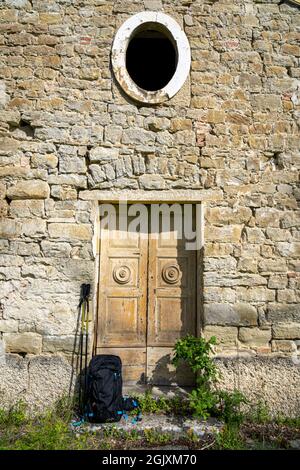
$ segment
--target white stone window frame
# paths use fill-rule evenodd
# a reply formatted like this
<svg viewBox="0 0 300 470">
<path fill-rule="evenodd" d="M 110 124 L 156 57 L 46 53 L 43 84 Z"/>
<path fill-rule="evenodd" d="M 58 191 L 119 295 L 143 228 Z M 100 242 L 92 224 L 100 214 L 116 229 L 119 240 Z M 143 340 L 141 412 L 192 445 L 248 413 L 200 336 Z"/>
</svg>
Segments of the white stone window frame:
<svg viewBox="0 0 300 470">
<path fill-rule="evenodd" d="M 191 62 L 191 54 L 189 42 L 184 32 L 178 23 L 170 16 L 160 12 L 147 11 L 138 13 L 132 16 L 125 21 L 118 30 L 113 41 L 111 58 L 114 75 L 119 84 L 126 94 L 138 102 L 146 104 L 157 104 L 162 103 L 170 99 L 180 90 L 189 74 Z M 177 66 L 174 74 L 170 81 L 161 89 L 156 91 L 150 91 L 142 89 L 133 81 L 128 72 L 126 66 L 126 53 L 128 45 L 130 41 L 136 33 L 148 28 L 150 26 L 155 30 L 164 33 L 173 44 L 177 54 Z"/>
</svg>

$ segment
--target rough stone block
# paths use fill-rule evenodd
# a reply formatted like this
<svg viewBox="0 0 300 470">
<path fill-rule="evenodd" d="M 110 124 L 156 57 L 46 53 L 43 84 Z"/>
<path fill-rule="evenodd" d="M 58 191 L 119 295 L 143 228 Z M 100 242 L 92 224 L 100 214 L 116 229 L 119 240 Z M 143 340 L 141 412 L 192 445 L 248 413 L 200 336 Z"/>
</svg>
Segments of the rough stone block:
<svg viewBox="0 0 300 470">
<path fill-rule="evenodd" d="M 213 336 L 215 336 L 217 340 L 219 345 L 223 347 L 233 347 L 237 345 L 237 340 L 238 328 L 234 327 L 219 326 L 207 325 L 204 329 L 203 333 L 205 338 L 208 339 L 212 337 Z"/>
<path fill-rule="evenodd" d="M 95 147 L 90 150 L 89 155 L 90 160 L 92 163 L 101 162 L 110 162 L 115 160 L 118 159 L 119 153 L 119 149 L 115 147 Z"/>
<path fill-rule="evenodd" d="M 204 286 L 203 291 L 203 293 L 204 301 L 208 303 L 213 302 L 211 303 L 219 302 L 234 303 L 236 299 L 236 294 L 234 289 L 221 287 L 212 287 Z"/>
<path fill-rule="evenodd" d="M 220 227 L 206 225 L 205 230 L 205 240 L 217 242 L 221 242 L 236 243 L 240 242 L 241 238 L 242 229 L 242 225 L 232 225 Z"/>
<path fill-rule="evenodd" d="M 282 289 L 286 288 L 288 280 L 286 275 L 272 275 L 269 277 L 268 286 L 269 288 L 278 289 Z"/>
<path fill-rule="evenodd" d="M 85 174 L 86 170 L 86 166 L 85 159 L 79 156 L 60 155 L 59 158 L 59 172 L 62 173 L 70 173 Z"/>
<path fill-rule="evenodd" d="M 237 263 L 236 259 L 235 258 L 231 256 L 227 256 L 227 257 L 214 258 L 210 258 L 208 257 L 204 258 L 204 270 L 207 271 L 219 271 L 224 272 L 235 271 Z"/>
<path fill-rule="evenodd" d="M 36 354 L 40 354 L 42 349 L 42 339 L 41 335 L 35 333 L 28 332 L 24 333 L 4 333 L 4 338 L 6 351 L 12 353 L 21 353 Z"/>
<path fill-rule="evenodd" d="M 297 347 L 294 341 L 290 340 L 274 340 L 271 342 L 272 348 L 272 352 L 277 352 L 290 353 L 295 352 L 297 351 Z"/>
<path fill-rule="evenodd" d="M 266 348 L 267 350 L 270 346 L 271 336 L 271 328 L 267 329 L 253 328 L 245 328 L 243 327 L 239 329 L 239 341 L 245 345 L 251 348 L 256 349 Z"/>
<path fill-rule="evenodd" d="M 37 219 L 25 219 L 23 223 L 22 224 L 22 232 L 25 236 L 32 237 L 37 237 L 45 235 L 46 231 L 46 222 L 45 220 Z"/>
<path fill-rule="evenodd" d="M 69 395 L 70 390 L 72 393 L 76 379 L 76 375 L 72 370 L 72 365 L 64 358 L 60 356 L 38 356 L 31 358 L 28 369 L 29 373 L 30 387 L 26 391 L 24 398 L 29 404 L 30 408 L 34 404 L 35 409 L 45 410 L 45 403 L 49 407 L 53 406 L 56 401 L 63 396 Z"/>
<path fill-rule="evenodd" d="M 279 254 L 280 256 L 294 258 L 300 258 L 300 242 L 289 243 L 287 242 L 280 242 L 276 244 L 276 250 Z"/>
<path fill-rule="evenodd" d="M 257 259 L 256 261 L 255 257 L 249 258 L 251 257 L 244 257 L 239 259 L 237 269 L 242 272 L 248 272 L 253 273 L 257 272 Z"/>
<path fill-rule="evenodd" d="M 279 227 L 279 224 L 282 213 L 276 209 L 270 208 L 260 208 L 255 210 L 255 217 L 257 225 L 261 227 Z"/>
<path fill-rule="evenodd" d="M 58 157 L 54 154 L 48 154 L 44 155 L 36 154 L 38 155 L 34 155 L 31 159 L 32 167 L 37 168 L 50 169 L 48 168 L 53 169 L 57 167 L 58 163 Z"/>
<path fill-rule="evenodd" d="M 222 243 L 207 242 L 204 246 L 204 256 L 211 257 L 227 256 L 232 254 L 233 250 L 233 246 L 230 244 L 226 243 Z"/>
<path fill-rule="evenodd" d="M 267 279 L 262 276 L 256 274 L 240 273 L 237 274 L 233 273 L 229 274 L 225 273 L 204 272 L 204 286 L 219 286 L 223 287 L 244 286 L 260 286 L 267 285 Z"/>
<path fill-rule="evenodd" d="M 268 305 L 267 310 L 267 317 L 268 321 L 277 323 L 280 322 L 300 322 L 300 309 L 298 304 L 285 304 L 273 303 Z"/>
<path fill-rule="evenodd" d="M 74 352 L 75 340 L 75 335 L 68 336 L 64 335 L 60 335 L 62 336 L 44 336 L 43 339 L 43 352 L 50 353 L 65 352 L 69 353 L 73 353 Z M 77 339 L 77 343 L 78 345 L 78 341 Z"/>
<path fill-rule="evenodd" d="M 26 217 L 30 218 L 31 217 L 44 217 L 44 201 L 42 200 L 33 199 L 33 200 L 28 199 L 26 200 L 12 200 L 10 204 L 10 215 L 13 217 L 18 217 L 22 218 Z"/>
<path fill-rule="evenodd" d="M 300 339 L 300 323 L 277 323 L 279 324 L 274 324 L 272 327 L 272 335 L 274 339 Z"/>
<path fill-rule="evenodd" d="M 7 219 L 5 220 L 0 220 L 0 238 L 5 238 L 9 239 L 16 238 L 21 234 L 21 223 L 11 219 Z"/>
<path fill-rule="evenodd" d="M 247 240 L 249 243 L 258 244 L 264 243 L 266 237 L 265 236 L 262 230 L 258 228 L 250 228 L 246 227 L 246 232 Z"/>
<path fill-rule="evenodd" d="M 279 303 L 295 303 L 299 300 L 300 300 L 298 292 L 292 289 L 284 289 L 282 290 L 278 290 L 277 293 L 277 299 Z"/>
<path fill-rule="evenodd" d="M 0 377 L 0 385 L 1 407 L 8 407 L 19 400 L 21 395 L 24 399 L 24 389 L 26 390 L 29 382 L 28 369 L 28 359 L 20 357 L 19 355 L 13 354 L 7 354 L 1 358 Z"/>
<path fill-rule="evenodd" d="M 212 304 L 204 304 L 204 311 L 205 325 L 209 325 L 248 326 L 257 326 L 257 313 L 256 308 L 248 304 L 239 303 L 232 305 L 223 303 L 216 303 Z"/>
<path fill-rule="evenodd" d="M 141 188 L 142 189 L 151 190 L 151 189 L 155 190 L 164 189 L 165 187 L 165 182 L 164 178 L 159 175 L 144 175 L 139 177 L 139 181 Z"/>
<path fill-rule="evenodd" d="M 274 290 L 271 290 L 265 287 L 257 286 L 248 288 L 242 287 L 238 287 L 237 290 L 237 299 L 243 302 L 255 302 L 259 303 L 270 302 L 275 301 L 275 297 L 276 295 Z"/>
<path fill-rule="evenodd" d="M 252 216 L 252 212 L 250 208 L 246 207 L 241 207 L 236 209 L 232 209 L 227 207 L 216 207 L 214 208 L 208 208 L 206 211 L 205 217 L 210 224 L 220 225 L 227 224 L 240 224 L 248 222 Z"/>
<path fill-rule="evenodd" d="M 11 319 L 0 319 L 0 332 L 3 333 L 14 333 L 18 331 L 18 321 Z"/>
<path fill-rule="evenodd" d="M 286 272 L 287 270 L 286 261 L 283 259 L 277 258 L 279 259 L 265 259 L 261 261 L 258 263 L 258 267 L 260 272 Z"/>
<path fill-rule="evenodd" d="M 81 224 L 59 223 L 50 223 L 48 227 L 50 238 L 59 238 L 63 240 L 92 240 L 92 233 L 91 226 L 87 224 Z"/>
<path fill-rule="evenodd" d="M 219 387 L 231 391 L 237 388 L 248 397 L 250 403 L 257 404 L 258 400 L 262 400 L 267 403 L 273 416 L 278 416 L 279 410 L 286 416 L 299 416 L 300 384 L 299 364 L 295 364 L 290 358 L 278 357 L 260 356 L 239 358 L 235 355 L 234 357 L 217 359 L 216 363 L 221 373 L 221 378 Z"/>
<path fill-rule="evenodd" d="M 35 180 L 31 180 L 29 181 L 20 181 L 11 186 L 7 190 L 7 197 L 10 199 L 45 199 L 49 197 L 50 193 L 50 189 L 48 183 L 43 181 Z"/>
<path fill-rule="evenodd" d="M 44 239 L 41 243 L 41 247 L 43 252 L 46 257 L 61 258 L 69 258 L 72 248 L 70 244 L 63 242 L 53 242 L 45 240 Z"/>
</svg>

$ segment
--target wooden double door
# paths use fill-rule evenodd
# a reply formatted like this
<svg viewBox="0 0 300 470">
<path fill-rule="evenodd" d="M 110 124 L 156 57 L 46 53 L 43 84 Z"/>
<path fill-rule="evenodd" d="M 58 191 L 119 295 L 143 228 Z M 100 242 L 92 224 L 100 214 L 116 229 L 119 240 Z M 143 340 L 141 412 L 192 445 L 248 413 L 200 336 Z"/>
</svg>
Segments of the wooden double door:
<svg viewBox="0 0 300 470">
<path fill-rule="evenodd" d="M 182 238 L 178 239 L 176 230 L 171 228 L 164 232 L 160 227 L 157 233 L 136 233 L 125 228 L 119 229 L 118 220 L 115 229 L 102 229 L 100 235 L 100 259 L 98 313 L 97 354 L 115 354 L 121 357 L 123 365 L 123 380 L 128 383 L 148 383 L 164 385 L 190 385 L 194 378 L 187 368 L 183 366 L 176 369 L 171 365 L 172 349 L 177 339 L 188 334 L 195 335 L 197 330 L 196 299 L 196 251 L 186 250 L 186 240 Z"/>
</svg>

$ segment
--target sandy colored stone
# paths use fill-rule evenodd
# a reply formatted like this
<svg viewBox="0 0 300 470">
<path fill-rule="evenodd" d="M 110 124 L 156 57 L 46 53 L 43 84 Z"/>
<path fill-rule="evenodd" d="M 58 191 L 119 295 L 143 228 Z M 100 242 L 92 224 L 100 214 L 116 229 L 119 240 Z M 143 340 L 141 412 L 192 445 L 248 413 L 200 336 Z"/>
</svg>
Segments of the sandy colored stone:
<svg viewBox="0 0 300 470">
<path fill-rule="evenodd" d="M 252 306 L 248 304 L 238 303 L 232 305 L 224 303 L 213 303 L 204 305 L 204 313 L 205 325 L 242 326 L 253 326 L 257 325 L 257 313 L 256 309 Z"/>
<path fill-rule="evenodd" d="M 50 193 L 49 185 L 43 181 L 34 180 L 32 181 L 20 181 L 11 186 L 7 190 L 7 197 L 10 199 L 45 199 L 49 197 Z"/>
<path fill-rule="evenodd" d="M 164 189 L 165 185 L 164 179 L 161 176 L 157 175 L 144 175 L 139 178 L 139 182 L 141 187 L 141 189 L 151 190 L 152 189 L 156 190 L 160 189 Z"/>
<path fill-rule="evenodd" d="M 269 348 L 271 339 L 271 329 L 249 328 L 243 328 L 243 327 L 239 329 L 239 334 L 238 336 L 239 340 L 242 344 L 254 349 L 261 348 Z"/>
<path fill-rule="evenodd" d="M 272 328 L 272 332 L 273 338 L 278 339 L 300 339 L 300 323 L 277 323 L 279 324 L 274 324 Z"/>
<path fill-rule="evenodd" d="M 92 149 L 91 149 L 89 153 L 89 158 L 92 163 L 97 162 L 109 162 L 114 160 L 118 158 L 119 152 L 118 148 L 112 147 L 96 147 Z"/>
<path fill-rule="evenodd" d="M 57 238 L 69 240 L 91 240 L 92 236 L 92 231 L 90 225 L 84 224 L 74 224 L 54 223 L 50 223 L 48 227 L 50 238 Z"/>
<path fill-rule="evenodd" d="M 42 349 L 42 336 L 38 334 L 29 332 L 27 333 L 5 333 L 4 335 L 5 347 L 7 352 L 14 353 L 40 354 Z"/>
<path fill-rule="evenodd" d="M 278 353 L 276 352 L 291 353 L 297 351 L 297 347 L 294 341 L 288 340 L 273 340 L 271 343 L 272 347 L 272 351 Z"/>
<path fill-rule="evenodd" d="M 236 346 L 237 342 L 237 338 L 238 330 L 236 327 L 232 327 L 207 325 L 204 329 L 203 332 L 205 338 L 208 339 L 214 336 L 216 337 L 218 344 L 222 347 L 229 347 Z"/>
<path fill-rule="evenodd" d="M 3 238 L 11 239 L 12 238 L 16 238 L 20 235 L 21 231 L 21 227 L 20 223 L 15 221 L 16 220 L 9 219 L 5 219 L 7 220 L 0 220 L 0 237 Z"/>
<path fill-rule="evenodd" d="M 235 243 L 239 242 L 241 238 L 242 226 L 240 225 L 234 225 L 219 227 L 208 225 L 206 225 L 205 230 L 205 239 L 209 241 L 222 242 Z"/>
<path fill-rule="evenodd" d="M 36 199 L 31 200 L 27 199 L 25 200 L 12 200 L 10 204 L 10 215 L 14 217 L 18 217 L 22 218 L 27 217 L 44 217 L 44 201 Z"/>
<path fill-rule="evenodd" d="M 221 224 L 219 225 L 228 224 L 236 224 L 247 223 L 251 217 L 252 213 L 250 209 L 246 207 L 241 207 L 233 210 L 227 207 L 220 207 L 216 208 L 208 208 L 206 212 L 206 217 L 207 221 L 211 224 Z"/>
</svg>

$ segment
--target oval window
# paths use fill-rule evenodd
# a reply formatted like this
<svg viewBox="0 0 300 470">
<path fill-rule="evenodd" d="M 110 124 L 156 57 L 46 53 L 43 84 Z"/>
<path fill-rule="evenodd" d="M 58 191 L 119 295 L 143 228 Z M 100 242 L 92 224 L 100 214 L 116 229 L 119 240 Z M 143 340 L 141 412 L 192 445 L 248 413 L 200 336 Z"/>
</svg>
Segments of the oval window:
<svg viewBox="0 0 300 470">
<path fill-rule="evenodd" d="M 127 95 L 139 102 L 153 104 L 164 102 L 176 94 L 185 82 L 190 68 L 190 47 L 185 34 L 176 21 L 167 15 L 155 12 L 143 12 L 130 17 L 120 28 L 115 37 L 112 49 L 112 63 L 114 74 L 119 84 Z"/>
</svg>

